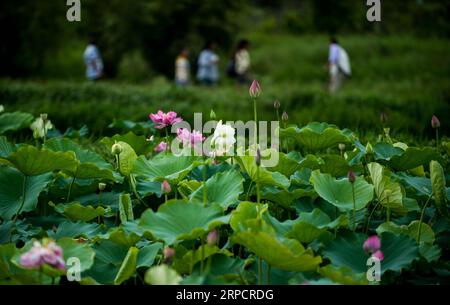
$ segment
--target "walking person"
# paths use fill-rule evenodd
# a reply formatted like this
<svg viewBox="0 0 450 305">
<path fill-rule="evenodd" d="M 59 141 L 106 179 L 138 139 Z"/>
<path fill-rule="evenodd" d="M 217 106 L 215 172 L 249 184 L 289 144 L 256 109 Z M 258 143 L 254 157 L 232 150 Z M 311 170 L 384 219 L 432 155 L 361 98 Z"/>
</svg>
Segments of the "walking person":
<svg viewBox="0 0 450 305">
<path fill-rule="evenodd" d="M 339 44 L 336 38 L 331 38 L 330 41 L 328 61 L 328 66 L 330 78 L 328 88 L 330 92 L 336 92 L 341 86 L 345 78 L 351 76 L 351 70 L 349 58 L 347 53 Z"/>
<path fill-rule="evenodd" d="M 234 59 L 236 78 L 236 82 L 239 84 L 249 84 L 249 78 L 248 74 L 250 69 L 250 56 L 248 51 L 249 45 L 249 41 L 245 39 L 239 41 L 234 55 Z"/>
<path fill-rule="evenodd" d="M 103 76 L 103 62 L 99 51 L 93 38 L 91 38 L 88 45 L 85 50 L 83 56 L 86 68 L 86 75 L 87 79 L 91 81 L 95 81 L 99 79 Z"/>
<path fill-rule="evenodd" d="M 214 51 L 216 44 L 211 41 L 206 43 L 204 48 L 200 54 L 198 60 L 197 64 L 198 64 L 197 78 L 202 84 L 207 85 L 214 85 L 218 82 L 219 78 L 218 65 L 219 61 L 219 57 Z"/>
<path fill-rule="evenodd" d="M 175 62 L 175 82 L 177 86 L 183 87 L 189 84 L 190 80 L 190 65 L 188 57 L 189 55 L 189 50 L 185 47 L 179 54 Z"/>
</svg>

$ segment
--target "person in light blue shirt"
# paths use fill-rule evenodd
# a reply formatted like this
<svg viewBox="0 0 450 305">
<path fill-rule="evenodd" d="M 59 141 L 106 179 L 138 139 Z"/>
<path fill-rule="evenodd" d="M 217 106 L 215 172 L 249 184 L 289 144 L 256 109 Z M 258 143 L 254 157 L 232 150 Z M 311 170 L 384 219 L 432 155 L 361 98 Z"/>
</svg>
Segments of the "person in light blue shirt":
<svg viewBox="0 0 450 305">
<path fill-rule="evenodd" d="M 208 42 L 205 47 L 200 54 L 198 60 L 197 64 L 198 64 L 197 78 L 202 84 L 207 85 L 214 85 L 218 82 L 219 78 L 218 65 L 219 59 L 218 54 L 214 53 L 215 43 L 213 42 Z"/>
<path fill-rule="evenodd" d="M 91 38 L 87 47 L 86 48 L 83 56 L 86 67 L 86 75 L 87 79 L 93 81 L 97 80 L 101 78 L 103 74 L 103 62 L 99 51 L 95 43 L 94 39 Z"/>
</svg>

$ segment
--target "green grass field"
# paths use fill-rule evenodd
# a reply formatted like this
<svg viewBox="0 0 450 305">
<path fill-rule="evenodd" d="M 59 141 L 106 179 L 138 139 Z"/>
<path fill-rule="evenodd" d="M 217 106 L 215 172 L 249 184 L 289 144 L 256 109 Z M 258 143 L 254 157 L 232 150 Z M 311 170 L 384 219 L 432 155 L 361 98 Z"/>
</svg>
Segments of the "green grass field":
<svg viewBox="0 0 450 305">
<path fill-rule="evenodd" d="M 297 36 L 258 34 L 248 34 L 253 46 L 251 50 L 253 76 L 259 80 L 264 91 L 260 101 L 260 119 L 269 120 L 276 118 L 272 105 L 275 98 L 281 101 L 281 110 L 289 112 L 289 122 L 303 125 L 311 121 L 324 121 L 359 131 L 362 135 L 380 126 L 379 114 L 383 111 L 388 113 L 393 134 L 403 137 L 413 136 L 418 141 L 426 140 L 434 135 L 429 123 L 432 114 L 436 114 L 442 118 L 442 130 L 446 135 L 450 129 L 444 120 L 450 113 L 450 76 L 449 41 L 398 36 L 385 37 L 373 36 L 357 36 L 341 37 L 341 43 L 347 50 L 351 59 L 353 75 L 336 95 L 329 95 L 326 90 L 327 72 L 325 67 L 328 43 L 326 36 L 320 35 Z M 161 77 L 135 82 L 125 80 L 105 81 L 96 84 L 84 83 L 81 56 L 83 45 L 75 44 L 66 50 L 59 50 L 56 55 L 46 66 L 45 79 L 19 80 L 4 79 L 0 81 L 0 103 L 9 111 L 18 110 L 27 111 L 36 114 L 46 112 L 59 130 L 87 125 L 94 134 L 109 134 L 108 125 L 115 119 L 125 119 L 137 121 L 146 121 L 148 113 L 160 109 L 177 111 L 190 121 L 194 112 L 203 112 L 207 119 L 212 108 L 221 119 L 247 120 L 252 118 L 252 105 L 245 87 L 239 88 L 224 77 L 222 83 L 217 88 L 203 88 L 196 86 L 181 90 L 173 86 L 170 80 Z M 221 64 L 223 72 L 227 62 L 227 56 L 223 51 Z"/>
</svg>

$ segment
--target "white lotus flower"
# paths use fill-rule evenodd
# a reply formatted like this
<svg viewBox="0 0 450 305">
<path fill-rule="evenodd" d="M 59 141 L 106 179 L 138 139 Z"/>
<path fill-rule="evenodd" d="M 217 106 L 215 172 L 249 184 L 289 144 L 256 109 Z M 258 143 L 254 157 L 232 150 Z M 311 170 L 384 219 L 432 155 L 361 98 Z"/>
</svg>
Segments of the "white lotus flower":
<svg viewBox="0 0 450 305">
<path fill-rule="evenodd" d="M 50 120 L 46 120 L 44 126 L 44 119 L 43 121 L 42 117 L 38 117 L 30 126 L 30 127 L 33 131 L 33 134 L 35 138 L 44 138 L 49 130 L 53 128 L 54 127 Z"/>
<path fill-rule="evenodd" d="M 235 136 L 234 138 L 235 133 L 235 129 L 231 126 L 222 124 L 222 121 L 219 121 L 215 129 L 211 142 L 214 148 L 214 156 L 221 156 L 225 155 L 230 152 L 233 148 L 236 141 Z"/>
</svg>

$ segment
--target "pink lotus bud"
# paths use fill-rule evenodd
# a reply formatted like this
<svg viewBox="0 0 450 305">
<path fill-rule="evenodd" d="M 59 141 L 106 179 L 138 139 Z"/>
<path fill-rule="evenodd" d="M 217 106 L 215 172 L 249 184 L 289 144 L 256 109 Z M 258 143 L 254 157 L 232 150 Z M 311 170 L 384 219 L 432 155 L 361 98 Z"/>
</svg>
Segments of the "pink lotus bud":
<svg viewBox="0 0 450 305">
<path fill-rule="evenodd" d="M 255 98 L 256 98 L 260 95 L 261 91 L 261 89 L 260 85 L 257 80 L 254 80 L 251 85 L 249 89 L 249 93 L 250 97 Z"/>
<path fill-rule="evenodd" d="M 355 174 L 351 169 L 348 173 L 348 178 L 349 182 L 353 184 L 356 180 L 356 178 Z"/>
<path fill-rule="evenodd" d="M 164 248 L 163 251 L 164 259 L 167 260 L 171 258 L 175 255 L 175 249 L 168 247 Z"/>
<path fill-rule="evenodd" d="M 377 250 L 376 252 L 372 254 L 372 257 L 374 257 L 381 261 L 384 259 L 384 255 L 382 251 L 381 250 Z"/>
<path fill-rule="evenodd" d="M 209 246 L 212 246 L 216 244 L 218 240 L 218 231 L 216 230 L 212 230 L 214 231 L 209 232 L 207 236 L 207 242 Z"/>
<path fill-rule="evenodd" d="M 168 181 L 166 180 L 164 180 L 161 185 L 161 190 L 163 194 L 166 194 L 171 192 L 171 187 Z"/>
<path fill-rule="evenodd" d="M 372 253 L 377 252 L 381 247 L 381 242 L 378 236 L 376 235 L 372 235 L 374 236 L 371 236 L 364 242 L 363 247 L 364 251 Z"/>
<path fill-rule="evenodd" d="M 288 121 L 288 117 L 289 118 L 287 113 L 285 110 L 282 115 L 282 120 L 284 121 Z"/>
<path fill-rule="evenodd" d="M 159 143 L 154 149 L 154 151 L 158 153 L 163 151 L 167 150 L 167 143 L 163 141 Z"/>
<path fill-rule="evenodd" d="M 276 99 L 274 102 L 274 107 L 275 109 L 279 109 L 280 108 L 280 104 L 279 100 Z"/>
<path fill-rule="evenodd" d="M 431 124 L 432 128 L 436 129 L 440 127 L 440 122 L 438 118 L 434 115 L 433 115 L 431 120 Z"/>
</svg>

